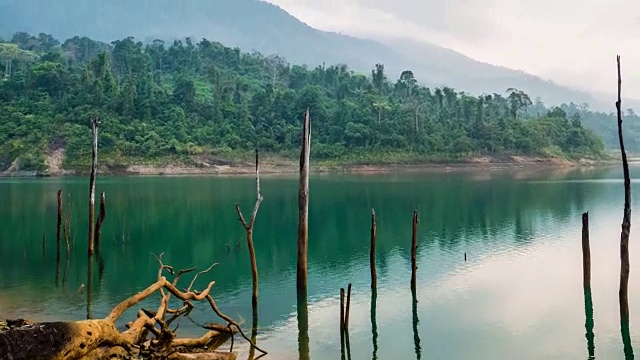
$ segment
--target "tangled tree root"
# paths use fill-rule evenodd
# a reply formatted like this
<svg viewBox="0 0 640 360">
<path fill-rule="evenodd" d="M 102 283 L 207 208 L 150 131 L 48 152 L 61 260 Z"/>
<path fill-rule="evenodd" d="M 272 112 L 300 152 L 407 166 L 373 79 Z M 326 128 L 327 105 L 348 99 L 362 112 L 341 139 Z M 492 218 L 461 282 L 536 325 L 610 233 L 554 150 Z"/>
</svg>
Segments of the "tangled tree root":
<svg viewBox="0 0 640 360">
<path fill-rule="evenodd" d="M 213 266 L 196 274 L 187 289 L 179 290 L 177 286 L 181 276 L 196 269 L 182 269 L 175 273 L 173 267 L 163 264 L 161 255 L 157 259 L 160 265 L 156 282 L 145 289 L 125 300 L 112 309 L 111 313 L 103 319 L 68 322 L 53 322 L 29 324 L 12 328 L 0 334 L 0 360 L 22 360 L 125 359 L 212 360 L 234 360 L 237 355 L 233 350 L 233 341 L 229 352 L 215 352 L 216 348 L 233 338 L 233 334 L 239 332 L 257 351 L 267 354 L 248 339 L 238 324 L 231 318 L 220 312 L 210 292 L 215 282 L 211 281 L 203 291 L 191 290 L 198 276 L 209 271 Z M 211 324 L 205 327 L 209 330 L 200 338 L 176 338 L 176 330 L 169 330 L 171 323 L 188 314 L 194 307 L 194 303 L 207 300 L 212 310 L 228 324 L 224 325 Z M 159 307 L 155 312 L 142 309 L 138 311 L 137 320 L 127 324 L 127 331 L 119 332 L 114 324 L 123 313 L 156 292 L 160 292 L 162 297 Z M 169 301 L 173 295 L 184 303 L 180 309 L 169 309 Z M 166 272 L 174 277 L 171 282 L 162 274 Z"/>
</svg>

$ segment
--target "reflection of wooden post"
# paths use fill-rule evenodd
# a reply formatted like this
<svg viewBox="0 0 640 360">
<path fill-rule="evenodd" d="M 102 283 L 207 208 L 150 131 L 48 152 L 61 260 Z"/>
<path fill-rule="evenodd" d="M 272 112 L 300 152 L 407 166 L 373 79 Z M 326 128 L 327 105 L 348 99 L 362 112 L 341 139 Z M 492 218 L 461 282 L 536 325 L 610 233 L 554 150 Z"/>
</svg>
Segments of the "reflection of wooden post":
<svg viewBox="0 0 640 360">
<path fill-rule="evenodd" d="M 590 288 L 591 270 L 590 246 L 589 241 L 589 217 L 588 212 L 582 214 L 582 242 L 583 264 L 583 286 L 586 288 Z"/>
<path fill-rule="evenodd" d="M 418 217 L 418 213 L 415 209 L 413 214 L 412 229 L 412 236 L 411 255 L 412 273 L 411 284 L 411 288 L 414 289 L 416 288 L 416 282 L 417 260 L 417 237 Z"/>
<path fill-rule="evenodd" d="M 376 216 L 375 211 L 376 210 L 372 209 L 372 217 L 371 232 L 370 259 L 371 281 L 371 285 L 372 289 L 376 289 L 377 287 L 376 260 Z"/>
<path fill-rule="evenodd" d="M 310 129 L 309 110 L 307 110 L 304 117 L 302 133 L 300 160 L 299 200 L 298 238 L 297 267 L 297 288 L 299 292 L 307 289 L 307 264 L 308 242 L 308 207 L 309 185 L 309 174 L 310 148 L 311 144 L 310 137 Z"/>
<path fill-rule="evenodd" d="M 297 293 L 297 309 L 298 331 L 298 344 L 299 360 L 310 360 L 310 348 L 309 344 L 310 342 L 308 330 L 309 326 L 308 317 L 308 302 L 306 294 L 304 291 Z"/>
<path fill-rule="evenodd" d="M 418 303 L 416 289 L 412 287 L 412 320 L 414 340 L 414 346 L 416 354 L 417 359 L 421 359 L 421 350 L 420 339 L 419 335 L 418 328 L 419 319 L 417 311 L 417 305 Z"/>
<path fill-rule="evenodd" d="M 618 133 L 623 165 L 625 197 L 620 246 L 621 266 L 619 297 L 621 318 L 629 320 L 628 291 L 628 283 L 630 267 L 629 262 L 629 255 L 628 246 L 630 230 L 630 218 L 631 214 L 630 201 L 631 194 L 629 169 L 624 144 L 622 126 L 621 97 L 621 87 L 622 81 L 621 77 L 620 56 L 617 56 L 618 84 L 618 98 L 616 104 L 618 120 Z"/>
<path fill-rule="evenodd" d="M 98 218 L 95 230 L 95 246 L 98 247 L 99 252 L 101 230 L 106 213 L 105 210 L 105 192 L 101 193 L 100 204 L 100 209 Z"/>
<path fill-rule="evenodd" d="M 258 286 L 258 272 L 254 246 L 253 243 L 253 229 L 258 210 L 263 199 L 260 191 L 259 162 L 258 151 L 257 148 L 255 152 L 256 170 L 256 201 L 249 224 L 245 220 L 238 204 L 236 202 L 236 208 L 240 221 L 245 229 L 248 248 L 249 249 L 253 282 L 252 305 L 255 313 L 257 310 Z"/>
<path fill-rule="evenodd" d="M 349 319 L 350 311 L 350 304 L 352 283 L 348 284 L 347 297 L 345 315 L 344 322 L 344 326 L 345 332 L 348 332 Z"/>
<path fill-rule="evenodd" d="M 46 252 L 46 232 L 47 231 L 43 232 L 42 247 L 42 255 L 44 259 Z"/>
<path fill-rule="evenodd" d="M 345 292 L 344 288 L 340 288 L 340 328 L 341 336 L 343 336 L 345 329 Z"/>
<path fill-rule="evenodd" d="M 594 329 L 593 308 L 591 288 L 585 286 L 584 289 L 585 315 L 585 328 L 586 332 L 585 335 L 587 342 L 587 348 L 589 356 L 588 360 L 589 359 L 595 359 L 595 345 L 594 338 L 595 338 L 593 330 Z"/>
<path fill-rule="evenodd" d="M 373 351 L 372 359 L 377 359 L 378 344 L 377 339 L 378 339 L 377 324 L 376 318 L 377 296 L 377 289 L 373 288 L 372 291 L 371 301 L 370 316 L 372 333 Z"/>
<path fill-rule="evenodd" d="M 57 256 L 57 260 L 59 263 L 60 256 L 60 252 L 61 234 L 63 206 L 63 202 L 62 198 L 63 190 L 58 190 L 57 197 L 57 227 L 56 240 Z"/>
<path fill-rule="evenodd" d="M 97 168 L 98 144 L 98 119 L 94 117 L 92 120 L 93 146 L 92 168 L 90 178 L 89 223 L 88 246 L 88 254 L 91 256 L 94 252 L 94 219 L 95 197 L 95 184 Z"/>
<path fill-rule="evenodd" d="M 70 224 L 71 218 L 70 220 L 71 212 L 71 196 L 69 193 L 68 198 L 68 205 L 66 214 L 65 218 L 64 229 L 65 233 L 66 249 L 66 258 L 68 259 L 70 255 L 70 246 L 71 222 Z"/>
</svg>

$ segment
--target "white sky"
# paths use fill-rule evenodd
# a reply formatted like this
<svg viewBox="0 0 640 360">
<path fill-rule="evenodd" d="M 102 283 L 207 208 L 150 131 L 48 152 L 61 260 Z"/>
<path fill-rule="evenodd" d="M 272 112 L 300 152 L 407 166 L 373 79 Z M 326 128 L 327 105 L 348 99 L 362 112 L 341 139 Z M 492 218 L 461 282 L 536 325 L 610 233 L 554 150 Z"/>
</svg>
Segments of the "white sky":
<svg viewBox="0 0 640 360">
<path fill-rule="evenodd" d="M 405 37 L 420 41 L 425 41 L 456 50 L 478 60 L 528 72 L 564 85 L 591 91 L 614 93 L 617 87 L 615 56 L 621 54 L 623 77 L 623 96 L 640 100 L 640 0 L 266 0 L 281 7 L 308 24 L 316 28 L 374 39 Z"/>
</svg>

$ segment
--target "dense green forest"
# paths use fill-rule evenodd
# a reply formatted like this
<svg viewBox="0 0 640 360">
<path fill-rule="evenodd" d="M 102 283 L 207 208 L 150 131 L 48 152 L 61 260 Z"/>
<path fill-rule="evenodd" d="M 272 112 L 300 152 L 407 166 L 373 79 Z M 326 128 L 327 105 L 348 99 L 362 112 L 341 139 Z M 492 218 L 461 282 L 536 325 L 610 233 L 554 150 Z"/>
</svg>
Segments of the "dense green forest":
<svg viewBox="0 0 640 360">
<path fill-rule="evenodd" d="M 346 65 L 321 66 L 314 68 L 289 64 L 281 57 L 242 52 L 205 39 L 197 43 L 188 38 L 168 44 L 158 40 L 146 44 L 127 38 L 106 44 L 83 37 L 74 37 L 62 43 L 45 33 L 35 36 L 17 32 L 11 40 L 0 42 L 0 78 L 0 170 L 6 169 L 18 158 L 22 169 L 43 169 L 45 155 L 63 147 L 66 151 L 65 166 L 80 167 L 90 162 L 91 144 L 90 117 L 99 116 L 101 122 L 99 144 L 103 165 L 120 166 L 135 162 L 190 161 L 198 156 L 232 159 L 257 148 L 266 153 L 293 157 L 298 149 L 302 114 L 309 107 L 312 121 L 312 155 L 315 159 L 369 163 L 376 162 L 428 161 L 460 159 L 486 154 L 497 155 L 514 154 L 575 157 L 602 155 L 604 148 L 603 141 L 582 125 L 584 109 L 571 112 L 571 107 L 547 109 L 518 89 L 475 97 L 447 87 L 432 89 L 419 86 L 411 70 L 404 71 L 395 79 L 378 63 L 368 75 L 351 72 Z"/>
</svg>

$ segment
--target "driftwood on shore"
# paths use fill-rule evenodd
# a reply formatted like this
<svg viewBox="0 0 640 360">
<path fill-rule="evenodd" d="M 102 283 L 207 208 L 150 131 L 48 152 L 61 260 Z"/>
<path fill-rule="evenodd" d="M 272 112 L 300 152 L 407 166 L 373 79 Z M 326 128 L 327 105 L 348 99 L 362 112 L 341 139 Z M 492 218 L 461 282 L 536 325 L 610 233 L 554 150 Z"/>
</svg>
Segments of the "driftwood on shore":
<svg viewBox="0 0 640 360">
<path fill-rule="evenodd" d="M 161 254 L 157 259 L 160 264 L 156 282 L 140 292 L 121 302 L 103 319 L 87 320 L 71 322 L 53 322 L 29 324 L 0 333 L 0 360 L 39 359 L 48 360 L 99 359 L 198 359 L 206 360 L 219 359 L 235 359 L 237 354 L 233 352 L 233 340 L 230 352 L 218 352 L 214 350 L 232 337 L 238 331 L 256 350 L 266 353 L 251 342 L 237 323 L 218 309 L 210 292 L 215 282 L 211 281 L 203 291 L 197 291 L 192 289 L 197 277 L 209 271 L 213 266 L 196 274 L 188 287 L 182 290 L 177 287 L 181 276 L 196 269 L 182 269 L 174 273 L 173 267 L 163 264 Z M 227 323 L 223 325 L 214 324 L 203 326 L 208 330 L 201 338 L 177 338 L 175 331 L 170 330 L 171 323 L 188 314 L 194 307 L 196 302 L 208 302 L 213 312 Z M 126 311 L 157 292 L 161 294 L 160 304 L 156 312 L 140 309 L 136 320 L 127 324 L 127 330 L 120 332 L 116 327 L 115 323 Z M 172 296 L 182 301 L 182 307 L 178 309 L 169 309 L 169 301 Z M 174 277 L 170 282 L 163 274 L 168 273 Z"/>
</svg>

